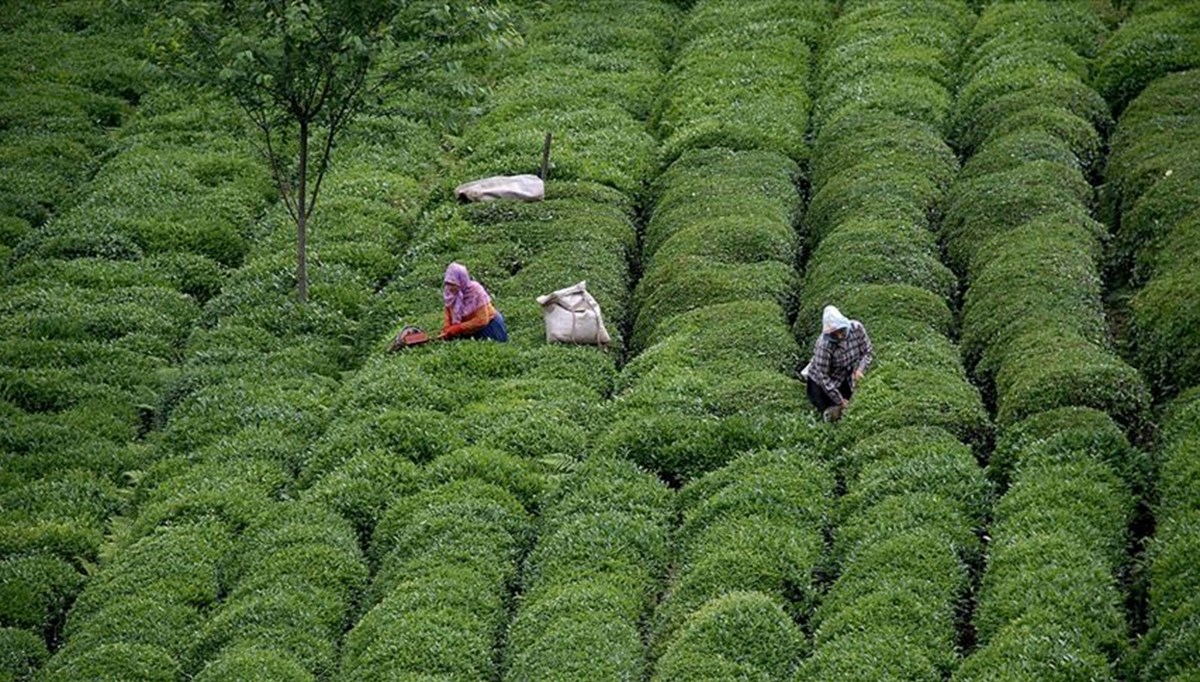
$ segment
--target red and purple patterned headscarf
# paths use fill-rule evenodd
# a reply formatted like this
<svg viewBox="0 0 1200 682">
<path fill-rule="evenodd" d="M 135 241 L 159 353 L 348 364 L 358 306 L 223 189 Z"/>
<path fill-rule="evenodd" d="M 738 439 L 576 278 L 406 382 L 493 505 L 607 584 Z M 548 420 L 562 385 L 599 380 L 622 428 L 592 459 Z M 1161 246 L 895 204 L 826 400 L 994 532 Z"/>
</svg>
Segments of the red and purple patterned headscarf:
<svg viewBox="0 0 1200 682">
<path fill-rule="evenodd" d="M 443 292 L 445 307 L 450 312 L 451 324 L 457 324 L 469 317 L 481 307 L 488 305 L 491 301 L 490 297 L 482 285 L 478 282 L 471 279 L 466 267 L 456 262 L 452 262 L 447 268 L 444 277 L 444 283 L 455 283 L 459 290 L 452 294 L 445 286 Z"/>
</svg>

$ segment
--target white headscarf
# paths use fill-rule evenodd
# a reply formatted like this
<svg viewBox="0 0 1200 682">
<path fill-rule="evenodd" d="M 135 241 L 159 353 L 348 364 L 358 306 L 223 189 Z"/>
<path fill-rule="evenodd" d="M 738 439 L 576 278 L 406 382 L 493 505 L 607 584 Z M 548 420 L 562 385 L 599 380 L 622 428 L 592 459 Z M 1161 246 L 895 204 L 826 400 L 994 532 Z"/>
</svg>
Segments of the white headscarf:
<svg viewBox="0 0 1200 682">
<path fill-rule="evenodd" d="M 823 312 L 822 321 L 823 333 L 829 334 L 839 329 L 848 329 L 852 322 L 842 314 L 836 307 L 829 305 L 824 308 Z"/>
</svg>

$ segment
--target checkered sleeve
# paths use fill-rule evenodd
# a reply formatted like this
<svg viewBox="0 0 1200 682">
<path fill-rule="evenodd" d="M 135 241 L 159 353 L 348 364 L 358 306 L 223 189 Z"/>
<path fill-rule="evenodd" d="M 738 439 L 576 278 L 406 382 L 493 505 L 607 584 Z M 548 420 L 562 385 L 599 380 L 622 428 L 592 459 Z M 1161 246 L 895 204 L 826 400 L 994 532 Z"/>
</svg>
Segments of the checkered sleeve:
<svg viewBox="0 0 1200 682">
<path fill-rule="evenodd" d="M 832 377 L 833 363 L 833 356 L 829 345 L 823 338 L 819 338 L 815 346 L 809 376 L 813 380 L 823 389 L 836 406 L 843 402 L 843 397 L 838 389 L 836 380 Z"/>
</svg>

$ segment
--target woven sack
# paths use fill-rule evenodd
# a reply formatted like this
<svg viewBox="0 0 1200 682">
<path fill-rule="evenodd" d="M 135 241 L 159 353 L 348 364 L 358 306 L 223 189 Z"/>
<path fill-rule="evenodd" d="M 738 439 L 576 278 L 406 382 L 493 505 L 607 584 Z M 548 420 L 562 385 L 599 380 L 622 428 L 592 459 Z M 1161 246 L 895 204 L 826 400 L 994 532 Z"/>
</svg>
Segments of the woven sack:
<svg viewBox="0 0 1200 682">
<path fill-rule="evenodd" d="M 586 281 L 582 281 L 574 285 L 537 298 L 537 302 L 542 308 L 546 331 L 547 342 L 552 342 L 605 346 L 612 340 L 604 325 L 600 308 L 596 301 L 586 289 Z"/>
</svg>

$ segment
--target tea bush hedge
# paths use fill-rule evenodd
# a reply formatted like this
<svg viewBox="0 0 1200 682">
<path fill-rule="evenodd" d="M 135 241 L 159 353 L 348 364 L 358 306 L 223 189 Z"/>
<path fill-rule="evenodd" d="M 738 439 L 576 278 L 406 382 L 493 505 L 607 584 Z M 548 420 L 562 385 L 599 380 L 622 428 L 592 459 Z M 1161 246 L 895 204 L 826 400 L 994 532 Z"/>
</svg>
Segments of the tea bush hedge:
<svg viewBox="0 0 1200 682">
<path fill-rule="evenodd" d="M 1196 530 L 1200 523 L 1200 505 L 1196 504 L 1195 475 L 1200 468 L 1200 431 L 1197 427 L 1197 416 L 1200 411 L 1200 393 L 1193 389 L 1184 393 L 1169 404 L 1164 415 L 1158 459 L 1160 464 L 1158 485 L 1159 496 L 1155 506 L 1156 530 L 1145 557 L 1145 568 L 1149 577 L 1149 630 L 1139 643 L 1135 658 L 1138 680 L 1187 676 L 1200 645 L 1194 635 L 1198 611 L 1196 587 L 1199 581 L 1192 559 L 1196 550 Z"/>
<path fill-rule="evenodd" d="M 776 153 L 699 148 L 685 152 L 654 184 L 655 211 L 646 229 L 643 277 L 635 290 L 632 347 L 640 352 L 621 373 L 609 424 L 597 445 L 601 451 L 619 453 L 672 478 L 688 480 L 723 464 L 739 451 L 787 445 L 795 430 L 795 416 L 803 407 L 792 382 L 782 372 L 793 371 L 799 356 L 783 325 L 795 290 L 793 224 L 798 204 L 795 163 Z M 717 239 L 736 215 L 742 222 L 752 214 L 775 235 L 775 243 L 732 243 Z M 745 411 L 745 396 L 757 395 L 763 409 L 752 415 Z M 719 200 L 749 185 L 756 191 L 739 193 L 728 204 Z"/>
<path fill-rule="evenodd" d="M 113 561 L 114 569 L 105 573 L 104 577 L 89 582 L 73 607 L 68 619 L 68 637 L 74 628 L 86 627 L 89 615 L 124 597 L 138 594 L 143 591 L 177 602 L 200 606 L 211 604 L 217 597 L 219 589 L 217 571 L 229 545 L 228 530 L 217 520 L 203 521 L 162 527 L 134 542 Z"/>
<path fill-rule="evenodd" d="M 4 28 L 5 55 L 0 61 L 0 73 L 8 86 L 0 103 L 0 214 L 38 227 L 67 206 L 102 152 L 111 144 L 106 134 L 124 124 L 145 92 L 160 80 L 157 73 L 142 67 L 144 48 L 139 39 L 138 17 L 101 8 L 67 8 L 59 6 L 23 5 Z M 88 26 L 81 32 L 73 23 L 72 12 Z"/>
<path fill-rule="evenodd" d="M 1086 174 L 1093 171 L 1096 138 L 1112 126 L 1106 108 L 1071 54 L 1090 60 L 1107 32 L 1100 17 L 1089 3 L 1011 4 L 985 9 L 973 36 L 964 89 L 957 108 L 957 135 L 964 152 L 978 154 L 964 163 L 964 178 L 954 189 L 943 232 L 949 255 L 971 281 L 964 300 L 963 345 L 975 376 L 993 387 L 1001 433 L 989 472 L 1005 492 L 996 505 L 987 564 L 973 620 L 979 645 L 955 675 L 955 679 L 1011 679 L 1017 675 L 1050 676 L 1090 674 L 1100 679 L 1113 677 L 1126 651 L 1127 632 L 1118 577 L 1127 571 L 1129 532 L 1135 505 L 1134 493 L 1144 491 L 1146 468 L 1121 432 L 1141 424 L 1150 400 L 1143 379 L 1110 349 L 1099 289 L 1103 228 L 1089 216 L 1095 202 Z M 1058 153 L 1025 156 L 998 164 L 1002 151 L 1022 148 L 1027 131 L 1060 139 Z M 1073 662 L 1067 669 L 1054 662 L 1065 656 Z M 987 169 L 972 168 L 978 157 Z"/>
<path fill-rule="evenodd" d="M 44 554 L 31 554 L 23 556 L 12 556 L 0 561 L 0 620 L 4 627 L 19 628 L 37 633 L 49 642 L 54 642 L 69 607 L 85 581 L 73 565 L 60 558 Z"/>
<path fill-rule="evenodd" d="M 276 199 L 268 173 L 237 134 L 243 123 L 230 103 L 174 82 L 151 88 L 136 91 L 140 112 L 119 135 L 78 201 L 43 225 L 6 224 L 4 235 L 16 266 L 5 273 L 11 301 L 22 302 L 22 288 L 64 293 L 81 312 L 42 305 L 32 316 L 35 335 L 52 339 L 34 355 L 45 360 L 14 383 L 27 407 L 56 408 L 65 424 L 96 427 L 96 435 L 116 435 L 117 446 L 98 447 L 88 460 L 136 490 L 103 555 L 91 595 L 81 594 L 68 624 L 68 641 L 50 669 L 70 668 L 98 646 L 121 642 L 126 631 L 153 630 L 151 601 L 170 611 L 177 639 L 162 647 L 172 660 L 162 670 L 190 675 L 240 640 L 275 639 L 323 676 L 336 669 L 335 645 L 367 578 L 353 526 L 341 520 L 349 548 L 296 540 L 281 546 L 234 590 L 232 572 L 198 595 L 204 569 L 224 564 L 233 546 L 215 542 L 192 560 L 201 576 L 176 568 L 179 584 L 150 575 L 130 585 L 122 577 L 174 560 L 177 547 L 150 542 L 168 530 L 219 519 L 224 531 L 261 539 L 270 513 L 290 493 L 311 443 L 324 431 L 325 402 L 332 398 L 339 372 L 352 366 L 362 344 L 355 325 L 365 317 L 374 287 L 391 274 L 427 189 L 419 180 L 439 154 L 439 140 L 427 125 L 391 116 L 365 121 L 341 142 L 358 164 L 335 165 L 324 192 L 328 206 L 312 226 L 313 302 L 307 307 L 294 304 L 290 257 L 280 256 L 294 236 L 267 206 Z M 6 535 L 5 550 L 58 546 L 65 555 L 95 562 L 101 546 L 76 530 L 32 518 Z M 87 371 L 127 422 L 125 430 L 100 421 L 100 397 L 56 388 L 70 373 Z M 70 437 L 23 417 L 11 440 L 23 454 Z M 101 339 L 90 367 L 54 359 L 76 332 Z M 322 571 L 324 585 L 295 581 L 300 568 Z M 119 74 L 115 59 L 111 74 L 99 69 L 89 77 L 109 88 Z M 166 431 L 151 434 L 152 444 L 125 445 L 166 422 Z M 65 287 L 98 290 L 101 306 Z M 167 305 L 176 294 L 192 309 L 177 311 Z M 391 147 L 402 140 L 407 150 L 397 154 Z M 207 303 L 203 318 L 196 315 L 197 303 Z"/>
<path fill-rule="evenodd" d="M 109 642 L 100 644 L 74 658 L 59 655 L 52 658 L 37 678 L 56 682 L 83 679 L 135 679 L 150 682 L 170 682 L 179 678 L 181 669 L 175 659 L 161 648 L 151 645 L 133 644 L 121 642 Z"/>
<path fill-rule="evenodd" d="M 1200 382 L 1200 369 L 1194 363 L 1194 331 L 1198 313 L 1195 305 L 1193 261 L 1200 250 L 1200 183 L 1200 172 L 1193 157 L 1200 141 L 1200 120 L 1195 113 L 1195 89 L 1200 80 L 1200 71 L 1194 70 L 1165 76 L 1151 84 L 1125 109 L 1113 138 L 1108 167 L 1105 202 L 1111 219 L 1117 226 L 1114 253 L 1110 266 L 1117 281 L 1127 282 L 1134 290 L 1129 303 L 1132 324 L 1130 334 L 1136 361 L 1148 377 L 1158 396 L 1170 397 Z"/>
<path fill-rule="evenodd" d="M 621 585 L 611 585 L 603 578 L 593 578 L 549 587 L 535 599 L 524 603 L 509 627 L 504 680 L 535 680 L 552 673 L 566 679 L 635 679 L 641 676 L 644 667 L 643 654 L 644 645 L 639 631 L 637 610 L 628 608 L 629 589 Z"/>
<path fill-rule="evenodd" d="M 346 333 L 367 314 L 373 278 L 392 266 L 373 259 L 335 258 L 313 269 L 312 301 L 306 308 L 290 301 L 292 280 L 282 260 L 268 253 L 279 237 L 268 236 L 205 311 L 214 328 L 251 333 L 194 335 L 194 352 L 169 415 L 162 444 L 195 463 L 167 473 L 154 491 L 184 486 L 173 504 L 216 512 L 241 531 L 243 546 L 231 547 L 224 568 L 221 602 L 205 615 L 182 662 L 189 674 L 215 674 L 225 666 L 243 669 L 262 656 L 281 675 L 323 680 L 339 669 L 338 644 L 367 585 L 367 567 L 359 544 L 396 491 L 391 484 L 415 486 L 419 475 L 410 461 L 407 469 L 378 457 L 388 424 L 379 419 L 350 421 L 333 439 L 326 434 L 328 407 L 338 392 L 337 371 L 354 362 L 355 344 Z M 416 191 L 410 176 L 381 175 L 375 184 L 346 173 L 330 173 L 331 183 L 344 199 L 326 210 L 326 217 L 340 211 L 345 229 L 326 229 L 330 242 L 322 242 L 314 225 L 313 251 L 328 243 L 367 253 L 372 245 L 399 239 L 406 228 L 405 215 L 385 219 L 388 231 L 363 235 L 352 221 L 378 212 L 385 203 L 400 200 L 396 193 Z M 233 481 L 228 497 L 198 494 L 186 485 L 192 476 L 222 480 L 217 471 L 230 470 L 230 457 L 248 457 L 262 472 L 247 482 Z M 330 474 L 317 486 L 302 492 L 308 504 L 280 504 L 296 488 L 295 475 Z M 156 504 L 152 498 L 141 504 L 138 525 L 155 516 Z M 273 644 L 269 656 L 253 649 L 267 640 Z M 229 506 L 228 501 L 257 501 L 257 506 Z M 321 359 L 292 358 L 300 352 L 316 353 Z M 322 445 L 342 440 L 342 451 Z M 245 372 L 228 372 L 240 363 Z"/>
<path fill-rule="evenodd" d="M 828 20 L 831 8 L 825 3 L 813 2 L 796 5 L 770 0 L 763 0 L 734 7 L 702 1 L 692 8 L 680 33 L 682 46 L 673 63 L 655 113 L 658 132 L 663 141 L 661 155 L 668 164 L 689 148 L 720 147 L 740 150 L 757 149 L 781 152 L 799 162 L 807 156 L 806 134 L 811 103 L 806 89 L 794 86 L 807 81 L 812 48 L 820 37 L 820 29 Z"/>
<path fill-rule="evenodd" d="M 223 680 L 239 680 L 243 682 L 311 682 L 316 679 L 292 656 L 281 651 L 275 646 L 257 644 L 252 646 L 236 647 L 226 650 L 222 655 L 205 666 L 193 679 L 204 682 L 217 682 Z"/>
<path fill-rule="evenodd" d="M 794 364 L 785 337 L 775 332 L 794 307 L 799 168 L 793 161 L 807 156 L 804 136 L 810 104 L 805 89 L 810 51 L 831 12 L 825 2 L 790 4 L 762 2 L 736 6 L 702 2 L 696 5 L 680 32 L 680 52 L 664 83 L 652 123 L 664 141 L 660 157 L 670 164 L 649 189 L 653 210 L 643 238 L 642 277 L 634 293 L 633 335 L 629 345 L 637 355 L 622 374 L 610 424 L 598 442 L 600 452 L 614 452 L 675 480 L 688 480 L 719 466 L 739 451 L 787 444 L 795 428 L 779 426 L 801 405 L 787 394 L 791 390 L 772 357 Z M 746 415 L 742 396 L 767 392 L 770 412 Z M 737 114 L 705 115 L 714 98 L 738 98 Z M 766 116 L 777 134 L 754 130 L 753 121 Z M 703 325 L 730 322 L 728 336 L 703 329 Z M 755 84 L 749 84 L 743 76 L 754 54 Z M 651 418 L 638 406 L 670 405 Z M 718 379 L 721 375 L 742 376 L 736 387 Z"/>
<path fill-rule="evenodd" d="M 1014 638 L 1028 630 L 1077 633 L 1060 643 L 1053 637 L 1040 638 L 1022 648 L 1020 659 L 1031 672 L 1055 670 L 1053 660 L 1068 642 L 1073 656 L 1083 661 L 1106 661 L 1111 669 L 1125 657 L 1127 635 L 1118 576 L 1127 572 L 1129 531 L 1136 503 L 1130 485 L 1110 463 L 1132 451 L 1119 428 L 1101 413 L 1073 408 L 1046 412 L 1008 430 L 997 449 L 997 469 L 1010 472 L 1012 485 L 996 506 L 987 570 L 984 574 L 974 621 L 980 648 L 974 655 L 989 661 L 1015 647 Z M 964 679 L 974 679 L 982 673 L 968 660 L 962 669 Z M 1106 424 L 1095 432 L 1089 426 Z"/>
<path fill-rule="evenodd" d="M 976 526 L 981 526 L 991 509 L 991 488 L 985 481 L 970 449 L 944 429 L 930 426 L 911 426 L 885 431 L 860 441 L 844 455 L 847 461 L 841 468 L 856 482 L 855 487 L 838 501 L 838 516 L 843 519 L 850 519 L 891 496 L 912 493 L 936 493 L 954 501 Z"/>
<path fill-rule="evenodd" d="M 1059 623 L 1046 611 L 1034 611 L 1010 623 L 988 646 L 974 653 L 965 660 L 952 679 L 985 682 L 1004 682 L 1029 679 L 1062 680 L 1087 679 L 1104 681 L 1121 679 L 1114 673 L 1110 662 L 1102 655 L 1089 650 L 1083 633 L 1071 625 Z"/>
<path fill-rule="evenodd" d="M 672 669 L 674 657 L 694 658 L 699 652 L 688 653 L 687 624 L 721 596 L 747 589 L 785 606 L 792 618 L 798 618 L 817 600 L 812 584 L 821 565 L 823 553 L 822 533 L 831 512 L 834 483 L 830 471 L 798 449 L 748 453 L 681 490 L 682 524 L 677 535 L 677 575 L 656 610 L 652 653 L 660 656 L 659 665 Z M 726 655 L 735 658 L 748 654 L 753 638 L 740 633 L 731 636 Z"/>
<path fill-rule="evenodd" d="M 340 596 L 328 590 L 307 585 L 305 590 L 267 590 L 227 601 L 207 621 L 196 638 L 189 655 L 193 662 L 190 667 L 197 668 L 199 662 L 212 660 L 236 644 L 267 641 L 290 656 L 305 670 L 317 677 L 328 677 L 336 667 L 336 643 L 343 631 L 347 605 Z"/>
<path fill-rule="evenodd" d="M 45 672 L 48 679 L 76 679 L 80 677 L 135 674 L 120 666 L 141 666 L 147 658 L 155 664 L 149 667 L 175 680 L 188 649 L 203 623 L 202 610 L 219 600 L 219 567 L 230 546 L 229 530 L 220 521 L 204 520 L 161 527 L 123 548 L 83 590 L 67 617 L 65 645 L 47 663 Z"/>
<path fill-rule="evenodd" d="M 814 118 L 818 129 L 823 128 L 835 113 L 848 107 L 885 110 L 935 126 L 943 124 L 950 105 L 947 69 L 953 66 L 958 37 L 968 27 L 971 15 L 963 3 L 945 1 L 925 5 L 919 13 L 909 15 L 900 5 L 877 2 L 854 3 L 845 7 L 831 28 L 823 48 L 818 83 L 824 86 L 815 105 Z M 864 72 L 863 76 L 836 81 L 826 75 L 848 72 Z M 873 61 L 880 66 L 873 73 L 866 67 Z M 870 47 L 858 45 L 864 39 L 871 43 Z"/>
<path fill-rule="evenodd" d="M 399 668 L 412 675 L 494 676 L 519 563 L 531 540 L 526 510 L 541 506 L 543 460 L 554 460 L 567 466 L 582 457 L 596 405 L 611 389 L 615 360 L 593 349 L 544 346 L 536 296 L 584 280 L 603 308 L 609 330 L 620 344 L 628 295 L 628 260 L 637 244 L 631 196 L 640 194 L 653 167 L 655 150 L 643 121 L 666 59 L 666 30 L 675 15 L 669 6 L 646 2 L 614 15 L 599 4 L 565 10 L 546 7 L 528 16 L 525 47 L 495 62 L 496 85 L 481 121 L 463 132 L 461 177 L 535 171 L 543 130 L 555 133 L 547 200 L 536 204 L 434 205 L 417 227 L 416 238 L 367 316 L 437 328 L 442 306 L 436 294 L 446 262 L 463 261 L 490 291 L 508 323 L 512 342 L 504 345 L 466 342 L 423 348 L 367 365 L 337 399 L 336 419 L 377 419 L 385 411 L 398 422 L 414 411 L 437 410 L 458 428 L 426 438 L 439 448 L 429 456 L 417 494 L 373 511 L 371 554 L 380 564 L 362 609 L 373 606 L 350 631 L 341 661 L 341 675 L 351 677 Z M 564 653 L 520 638 L 516 624 L 507 656 L 523 662 L 540 679 L 571 662 L 515 652 L 537 649 L 557 658 Z M 347 441 L 342 433 L 329 443 L 355 457 L 358 448 L 379 447 L 374 436 Z M 608 624 L 581 617 L 570 632 L 588 642 Z M 566 552 L 559 567 L 544 566 L 549 576 L 573 572 Z M 622 655 L 640 661 L 638 649 L 624 649 Z M 636 613 L 620 626 L 625 632 L 637 621 Z M 328 485 L 328 475 L 311 490 Z"/>
<path fill-rule="evenodd" d="M 659 650 L 665 653 L 677 644 L 675 639 L 684 620 L 711 599 L 735 589 L 744 588 L 793 598 L 798 604 L 789 611 L 795 616 L 803 611 L 803 606 L 811 602 L 809 588 L 815 568 L 820 564 L 822 546 L 819 540 L 819 527 L 788 531 L 783 525 L 752 515 L 716 522 L 693 540 L 683 567 L 657 611 Z"/>
<path fill-rule="evenodd" d="M 492 98 L 493 105 L 464 136 L 463 146 L 471 151 L 468 167 L 472 176 L 537 172 L 543 135 L 553 131 L 555 138 L 551 175 L 560 180 L 582 180 L 602 183 L 630 195 L 638 195 L 655 164 L 655 143 L 638 115 L 648 111 L 651 89 L 667 58 L 666 36 L 677 12 L 664 3 L 642 0 L 614 14 L 601 4 L 590 3 L 573 8 L 549 8 L 530 26 L 525 70 L 518 67 L 500 84 Z M 587 89 L 586 82 L 603 88 L 613 96 L 597 99 L 580 98 L 578 93 Z M 526 84 L 532 78 L 539 83 L 575 83 L 569 91 L 559 87 Z M 612 68 L 613 61 L 620 60 L 621 68 Z M 585 70 L 565 64 L 581 64 Z M 571 56 L 564 60 L 563 49 Z"/>
<path fill-rule="evenodd" d="M 791 672 L 804 643 L 803 634 L 786 612 L 778 599 L 758 592 L 735 591 L 713 599 L 689 616 L 675 643 L 659 662 L 651 680 L 730 679 L 785 679 Z"/>
<path fill-rule="evenodd" d="M 976 533 L 990 498 L 977 458 L 989 450 L 992 428 L 978 390 L 968 382 L 957 347 L 948 339 L 954 327 L 950 304 L 959 291 L 955 274 L 943 264 L 933 229 L 941 222 L 945 198 L 958 174 L 958 161 L 945 139 L 950 129 L 956 64 L 974 16 L 965 3 L 862 2 L 848 5 L 838 17 L 819 60 L 813 198 L 805 217 L 811 248 L 794 334 L 807 345 L 817 337 L 822 308 L 831 304 L 865 325 L 876 357 L 833 435 L 832 460 L 845 491 L 831 524 L 832 543 L 825 573 L 833 578 L 812 617 L 813 653 L 796 668 L 795 680 L 886 678 L 932 679 L 947 676 L 958 664 L 957 608 L 970 587 L 970 573 L 981 552 Z"/>
<path fill-rule="evenodd" d="M 113 78 L 128 77 L 135 86 L 118 95 L 148 106 L 103 145 L 111 149 L 95 163 L 78 165 L 91 178 L 71 203 L 59 202 L 48 220 L 21 234 L 5 284 L 5 323 L 22 325 L 10 331 L 30 337 L 20 355 L 4 362 L 16 370 L 11 388 L 22 406 L 59 422 L 54 431 L 44 431 L 28 418 L 18 431 L 24 458 L 46 467 L 43 479 L 30 481 L 15 492 L 28 497 L 60 489 L 51 499 L 62 505 L 75 500 L 73 528 L 51 520 L 60 514 L 46 508 L 10 527 L 5 551 L 44 548 L 73 561 L 109 564 L 113 554 L 137 547 L 143 566 L 160 561 L 154 550 L 135 541 L 165 518 L 186 525 L 201 504 L 162 501 L 142 526 L 106 524 L 119 511 L 129 513 L 127 490 L 118 495 L 110 480 L 128 486 L 158 455 L 151 446 L 132 443 L 158 422 L 159 395 L 171 381 L 185 341 L 199 317 L 199 304 L 217 293 L 225 276 L 221 263 L 239 259 L 240 232 L 272 196 L 249 165 L 238 159 L 213 131 L 220 121 L 195 127 L 196 144 L 172 156 L 164 136 L 147 131 L 143 123 L 171 107 L 200 106 L 201 100 L 151 96 L 168 91 L 151 72 L 120 74 L 121 56 L 107 60 Z M 164 632 L 160 620 L 186 640 L 198 622 L 197 606 L 162 582 L 151 580 L 146 586 L 153 600 L 127 584 L 115 595 L 107 579 L 89 582 L 100 597 L 80 595 L 66 627 L 67 643 L 55 657 L 51 670 L 72 669 L 102 645 L 136 642 L 130 632 Z M 69 466 L 89 468 L 113 490 L 106 514 L 50 471 L 73 459 Z M 185 643 L 165 640 L 150 643 L 169 650 L 170 670 L 178 667 Z M 70 675 L 104 676 L 86 669 L 112 663 L 103 655 Z M 107 530 L 119 538 L 103 549 L 98 541 Z M 53 444 L 63 437 L 78 443 L 62 450 Z M 107 124 L 113 125 L 128 112 L 126 106 Z M 100 84 L 107 78 L 101 69 L 94 72 Z M 191 211 L 205 211 L 206 219 L 196 219 Z M 210 100 L 208 111 L 222 110 Z"/>
<path fill-rule="evenodd" d="M 4 626 L 0 628 L 0 679 L 10 680 L 20 682 L 31 679 L 36 670 L 42 666 L 49 655 L 45 642 L 39 634 L 23 629 Z"/>
<path fill-rule="evenodd" d="M 1200 67 L 1200 9 L 1186 3 L 1175 3 L 1162 0 L 1144 0 L 1131 7 L 1131 13 L 1100 50 L 1093 79 L 1096 87 L 1119 113 L 1148 86 L 1168 73 Z"/>
<path fill-rule="evenodd" d="M 281 582 L 309 583 L 315 588 L 328 590 L 347 603 L 356 598 L 365 586 L 367 574 L 361 550 L 351 524 L 339 515 L 324 507 L 305 503 L 288 502 L 268 508 L 254 526 L 237 538 L 237 546 L 223 567 L 222 579 L 229 598 L 233 600 L 264 591 Z"/>
<path fill-rule="evenodd" d="M 967 361 L 976 377 L 994 390 L 999 422 L 1007 425 L 1042 411 L 1073 405 L 1099 408 L 1130 427 L 1142 422 L 1149 398 L 1143 380 L 1109 348 L 1099 286 L 1100 243 L 1105 230 L 1089 217 L 1093 192 L 1085 176 L 1094 158 L 1094 144 L 1081 144 L 1076 125 L 1065 127 L 1042 125 L 1047 116 L 1069 114 L 1087 122 L 1100 135 L 1111 125 L 1104 102 L 1086 104 L 1088 98 L 1098 99 L 1076 66 L 1054 57 L 1055 50 L 1067 50 L 1087 58 L 1104 36 L 1104 25 L 1087 3 L 1060 3 L 1056 5 L 994 5 L 984 12 L 973 34 L 964 89 L 956 108 L 958 142 L 967 154 L 975 152 L 993 171 L 975 170 L 973 157 L 964 164 L 964 179 L 954 186 L 941 232 L 953 266 L 971 280 L 965 296 L 962 332 Z M 996 166 L 989 149 L 1026 130 L 1057 136 L 1077 157 L 1073 163 L 1061 157 L 1031 157 L 1021 163 Z M 1007 97 L 1012 101 L 1004 118 L 989 118 L 984 109 Z M 977 129 L 982 121 L 995 128 Z M 1030 44 L 1047 46 L 1031 52 Z"/>
<path fill-rule="evenodd" d="M 630 679 L 641 675 L 644 665 L 643 620 L 647 618 L 665 579 L 669 557 L 668 532 L 672 515 L 668 491 L 663 484 L 627 460 L 592 456 L 561 480 L 561 484 L 549 493 L 537 525 L 537 541 L 522 571 L 522 601 L 508 629 L 504 679 L 529 680 L 568 675 L 576 680 L 599 675 L 606 679 Z"/>
<path fill-rule="evenodd" d="M 802 662 L 794 679 L 851 679 L 865 675 L 886 678 L 894 676 L 927 679 L 943 675 L 957 663 L 955 649 L 954 606 L 966 588 L 966 571 L 944 541 L 927 532 L 912 531 L 875 544 L 855 557 L 829 594 L 834 601 L 824 603 L 818 611 L 813 656 Z"/>
<path fill-rule="evenodd" d="M 443 484 L 393 503 L 374 530 L 369 556 L 379 568 L 361 606 L 365 613 L 349 632 L 342 652 L 340 670 L 343 676 L 377 675 L 397 669 L 414 674 L 495 675 L 493 648 L 507 617 L 507 589 L 516 581 L 518 557 L 527 550 L 531 531 L 527 512 L 513 496 L 501 488 L 472 478 Z"/>
<path fill-rule="evenodd" d="M 1015 472 L 1019 471 L 1026 457 L 1036 456 L 1038 462 L 1047 463 L 1062 461 L 1070 462 L 1082 456 L 1103 463 L 1119 476 L 1126 489 L 1142 498 L 1151 483 L 1152 461 L 1145 453 L 1132 447 L 1118 424 L 1106 413 L 1092 408 L 1068 407 L 1046 411 L 1027 418 L 1005 429 L 988 461 L 988 475 L 1002 489 L 1006 489 Z"/>
</svg>

